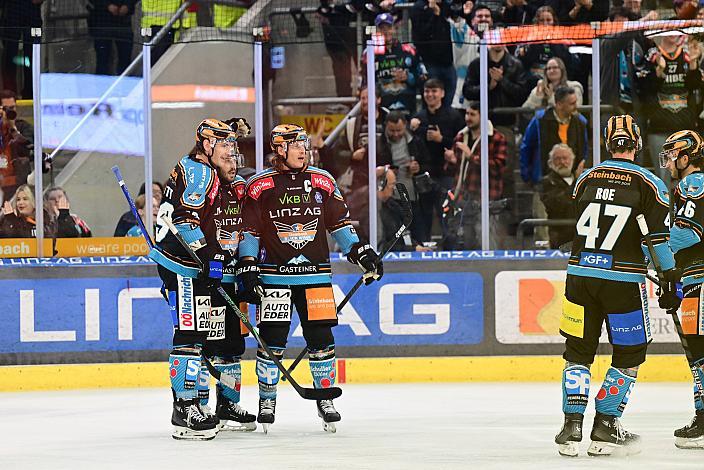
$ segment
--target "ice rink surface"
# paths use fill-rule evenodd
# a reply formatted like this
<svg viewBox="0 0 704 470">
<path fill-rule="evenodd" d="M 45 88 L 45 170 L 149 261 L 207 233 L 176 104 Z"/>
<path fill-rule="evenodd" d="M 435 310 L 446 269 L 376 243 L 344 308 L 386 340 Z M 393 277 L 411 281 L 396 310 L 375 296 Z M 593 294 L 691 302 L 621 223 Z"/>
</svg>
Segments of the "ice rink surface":
<svg viewBox="0 0 704 470">
<path fill-rule="evenodd" d="M 287 384 L 280 387 L 276 421 L 269 432 L 219 434 L 214 440 L 202 442 L 176 441 L 170 437 L 171 398 L 169 389 L 135 389 L 15 393 L 0 394 L 4 404 L 0 425 L 0 468 L 5 469 L 274 469 L 309 469 L 510 468 L 547 469 L 584 468 L 665 469 L 704 468 L 704 450 L 685 451 L 674 448 L 672 430 L 689 422 L 693 414 L 690 385 L 684 383 L 672 384 L 637 383 L 623 420 L 626 429 L 643 435 L 642 454 L 626 458 L 603 457 L 597 459 L 586 456 L 593 413 L 594 386 L 585 422 L 585 435 L 579 458 L 560 458 L 552 441 L 562 423 L 560 384 L 493 383 L 489 384 L 434 384 L 364 385 L 343 385 L 344 395 L 335 402 L 343 417 L 336 434 L 324 433 L 313 402 L 302 400 Z M 243 406 L 253 413 L 256 408 L 256 387 L 243 387 Z"/>
</svg>

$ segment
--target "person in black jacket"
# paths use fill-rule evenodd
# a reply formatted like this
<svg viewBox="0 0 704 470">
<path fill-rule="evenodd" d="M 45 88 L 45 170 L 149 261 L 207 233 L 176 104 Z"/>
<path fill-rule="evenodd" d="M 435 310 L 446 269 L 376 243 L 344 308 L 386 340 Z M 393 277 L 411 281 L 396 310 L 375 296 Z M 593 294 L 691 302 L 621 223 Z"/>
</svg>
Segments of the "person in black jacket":
<svg viewBox="0 0 704 470">
<path fill-rule="evenodd" d="M 523 67 L 520 61 L 509 54 L 503 45 L 488 47 L 489 92 L 488 90 L 489 109 L 501 107 L 520 107 L 530 92 Z M 478 58 L 470 63 L 466 79 L 463 88 L 463 94 L 466 100 L 473 101 L 480 101 L 480 59 Z M 515 120 L 515 116 L 509 114 L 488 116 L 496 126 L 512 126 Z"/>
<path fill-rule="evenodd" d="M 420 138 L 409 131 L 407 125 L 407 119 L 403 113 L 398 111 L 393 111 L 387 116 L 384 129 L 377 152 L 377 166 L 394 173 L 393 181 L 403 183 L 407 189 L 410 197 L 414 216 L 410 229 L 411 238 L 416 241 L 430 241 L 425 238 L 430 231 L 428 224 L 432 224 L 432 220 L 426 220 L 419 211 L 418 200 L 414 185 L 413 177 L 428 170 L 429 155 L 425 145 Z M 394 221 L 399 218 L 394 215 L 399 213 L 398 200 L 391 197 L 383 201 L 381 207 L 382 213 L 389 213 Z M 386 217 L 382 217 L 383 235 L 381 239 L 389 242 L 398 228 L 398 224 L 390 224 Z"/>
<path fill-rule="evenodd" d="M 89 12 L 88 21 L 89 33 L 93 37 L 96 56 L 96 74 L 105 75 L 110 75 L 112 67 L 112 44 L 114 41 L 117 52 L 117 68 L 115 74 L 119 75 L 128 67 L 131 61 L 133 42 L 133 33 L 131 23 L 134 12 L 136 0 L 89 0 L 87 6 Z"/>
<path fill-rule="evenodd" d="M 429 78 L 437 78 L 445 84 L 445 94 L 442 105 L 451 106 L 455 91 L 457 80 L 456 71 L 454 67 L 452 45 L 448 16 L 450 12 L 450 4 L 441 0 L 417 0 L 413 7 L 411 21 L 412 21 L 413 41 L 421 58 L 427 70 Z"/>
<path fill-rule="evenodd" d="M 548 219 L 573 219 L 575 215 L 573 202 L 571 197 L 576 179 L 584 169 L 583 160 L 577 170 L 573 171 L 575 156 L 571 148 L 565 144 L 555 144 L 549 154 L 548 163 L 549 171 L 541 182 L 540 199 L 544 206 Z M 550 248 L 557 249 L 574 238 L 575 230 L 574 225 L 568 226 L 553 226 L 548 229 L 550 244 Z"/>
<path fill-rule="evenodd" d="M 116 226 L 113 237 L 124 237 L 130 229 L 138 223 L 130 210 L 122 214 Z M 157 201 L 158 205 L 160 205 L 163 197 L 163 187 L 161 183 L 157 182 L 153 182 L 153 196 Z M 145 185 L 142 183 L 138 195 L 145 194 Z"/>
<path fill-rule="evenodd" d="M 41 7 L 44 0 L 3 0 L 2 5 L 2 15 L 0 19 L 0 36 L 2 40 L 4 52 L 1 66 L 3 87 L 16 92 L 26 99 L 32 99 L 32 79 L 31 68 L 27 67 L 23 76 L 23 83 L 20 88 L 17 83 L 17 67 L 19 63 L 24 67 L 26 62 L 31 61 L 32 47 L 31 28 L 42 28 Z M 20 42 L 22 45 L 22 55 L 18 55 Z"/>
<path fill-rule="evenodd" d="M 326 49 L 331 59 L 335 81 L 337 96 L 352 96 L 351 80 L 352 76 L 352 62 L 357 62 L 356 30 L 350 26 L 350 21 L 356 18 L 346 5 L 333 5 L 330 0 L 321 0 L 321 4 L 317 11 L 322 27 L 324 41 Z"/>
</svg>

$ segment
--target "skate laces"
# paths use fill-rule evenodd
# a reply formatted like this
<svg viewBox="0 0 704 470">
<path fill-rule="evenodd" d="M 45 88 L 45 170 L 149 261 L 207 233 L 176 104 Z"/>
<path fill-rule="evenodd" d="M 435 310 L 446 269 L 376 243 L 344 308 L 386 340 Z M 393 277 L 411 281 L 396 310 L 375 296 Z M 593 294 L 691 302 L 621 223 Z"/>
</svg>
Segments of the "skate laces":
<svg viewBox="0 0 704 470">
<path fill-rule="evenodd" d="M 248 413 L 237 403 L 229 401 L 228 406 L 229 410 L 234 414 L 241 417 L 246 415 Z"/>
<path fill-rule="evenodd" d="M 210 416 L 214 415 L 211 408 L 207 404 L 203 405 L 202 404 L 200 405 L 201 411 L 205 416 Z"/>
<path fill-rule="evenodd" d="M 273 414 L 275 405 L 275 400 L 273 399 L 263 399 L 261 404 L 261 408 L 260 413 L 265 414 Z"/>
<path fill-rule="evenodd" d="M 320 406 L 323 411 L 328 412 L 336 412 L 332 400 L 320 400 Z"/>
<path fill-rule="evenodd" d="M 206 420 L 207 416 L 203 412 L 200 407 L 199 403 L 192 403 L 186 407 L 187 417 L 187 423 L 196 422 L 202 422 Z"/>
<path fill-rule="evenodd" d="M 614 428 L 616 435 L 617 439 L 620 441 L 625 441 L 629 436 L 630 438 L 630 433 L 624 429 L 619 419 L 615 419 L 614 422 Z"/>
</svg>

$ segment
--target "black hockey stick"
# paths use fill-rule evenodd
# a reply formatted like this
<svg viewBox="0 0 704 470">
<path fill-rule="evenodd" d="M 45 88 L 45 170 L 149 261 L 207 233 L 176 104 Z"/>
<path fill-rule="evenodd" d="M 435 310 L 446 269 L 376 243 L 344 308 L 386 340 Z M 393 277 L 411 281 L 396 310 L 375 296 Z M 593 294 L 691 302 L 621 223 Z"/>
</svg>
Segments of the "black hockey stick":
<svg viewBox="0 0 704 470">
<path fill-rule="evenodd" d="M 382 260 L 391 250 L 406 229 L 408 229 L 412 221 L 412 211 L 409 194 L 406 187 L 401 183 L 396 183 L 396 188 L 400 196 L 403 210 L 403 219 L 402 224 L 396 232 L 393 241 L 378 258 Z M 361 286 L 365 279 L 364 274 L 355 284 L 338 306 L 336 310 L 338 315 L 351 298 Z M 307 352 L 307 348 L 303 348 L 289 368 L 288 373 L 292 372 L 303 359 Z"/>
<path fill-rule="evenodd" d="M 282 373 L 288 380 L 300 396 L 305 399 L 312 400 L 331 400 L 337 398 L 342 395 L 342 390 L 338 387 L 333 387 L 320 389 L 310 388 L 305 388 L 298 384 L 260 336 L 258 331 L 251 323 L 246 315 L 240 310 L 236 304 L 226 292 L 223 287 L 219 285 L 216 290 L 246 327 Z M 205 268 L 202 262 L 198 256 L 183 238 L 176 228 L 171 220 L 167 216 L 162 216 L 162 219 L 172 233 L 194 261 L 200 266 L 201 271 Z"/>
<path fill-rule="evenodd" d="M 646 244 L 658 278 L 661 290 L 666 283 L 661 264 L 653 245 L 647 222 L 643 214 L 637 214 L 636 219 L 640 230 L 646 241 Z M 671 315 L 687 359 L 689 364 L 692 364 L 693 359 L 692 354 L 685 337 L 683 331 L 679 318 L 677 315 L 677 309 L 671 309 L 666 312 Z"/>
<path fill-rule="evenodd" d="M 118 167 L 113 165 L 112 170 L 120 186 L 127 201 L 131 211 L 136 220 L 139 227 L 147 244 L 150 249 L 158 249 L 151 239 L 138 212 L 134 201 L 131 196 Z M 235 378 L 227 374 L 223 374 L 215 368 L 211 362 L 204 356 L 202 356 L 211 375 L 226 386 L 235 389 L 237 384 Z"/>
</svg>

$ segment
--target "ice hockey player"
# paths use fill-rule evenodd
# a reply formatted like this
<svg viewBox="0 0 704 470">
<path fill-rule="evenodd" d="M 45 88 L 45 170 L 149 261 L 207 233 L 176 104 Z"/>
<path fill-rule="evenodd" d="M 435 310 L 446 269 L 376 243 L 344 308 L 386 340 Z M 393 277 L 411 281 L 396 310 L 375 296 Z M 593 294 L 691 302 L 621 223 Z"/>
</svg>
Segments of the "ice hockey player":
<svg viewBox="0 0 704 470">
<path fill-rule="evenodd" d="M 704 448 L 704 393 L 702 389 L 704 382 L 704 311 L 704 291 L 701 286 L 704 281 L 704 246 L 702 233 L 704 228 L 704 142 L 697 132 L 689 130 L 674 132 L 667 139 L 660 154 L 660 165 L 669 171 L 673 181 L 678 181 L 674 194 L 674 222 L 670 231 L 670 246 L 675 254 L 676 264 L 682 275 L 682 283 L 683 295 L 680 313 L 681 324 L 691 356 L 689 365 L 693 376 L 695 416 L 690 424 L 674 431 L 675 445 L 680 448 Z M 670 299 L 669 305 L 660 305 L 664 308 L 676 309 L 680 299 L 675 296 Z"/>
<path fill-rule="evenodd" d="M 638 214 L 645 214 L 656 252 L 667 277 L 674 272 L 674 259 L 668 245 L 669 232 L 666 223 L 668 208 L 668 191 L 662 180 L 633 162 L 643 146 L 640 131 L 630 115 L 619 115 L 608 119 L 604 137 L 611 158 L 583 173 L 576 182 L 573 195 L 577 217 L 576 232 L 567 270 L 566 290 L 559 332 L 566 338 L 564 357 L 566 362 L 562 379 L 564 424 L 555 439 L 560 455 L 577 456 L 582 435 L 582 423 L 588 400 L 591 379 L 590 368 L 595 356 L 603 324 L 606 320 L 609 340 L 613 347 L 612 361 L 596 398 L 596 414 L 591 432 L 589 455 L 631 454 L 639 452 L 639 436 L 624 430 L 619 420 L 626 406 L 636 380 L 639 365 L 644 362 L 651 335 L 645 287 L 646 264 L 644 257 L 648 252 L 636 220 Z M 665 290 L 664 296 L 673 294 Z"/>
<path fill-rule="evenodd" d="M 181 159 L 172 171 L 164 191 L 164 198 L 159 210 L 156 238 L 158 249 L 151 250 L 150 257 L 158 263 L 158 272 L 164 284 L 171 309 L 174 327 L 173 348 L 169 358 L 170 366 L 169 371 L 174 401 L 172 419 L 174 427 L 173 437 L 177 439 L 204 440 L 215 438 L 219 420 L 200 407 L 197 388 L 203 363 L 203 347 L 210 330 L 211 289 L 222 275 L 222 262 L 224 258 L 216 238 L 214 212 L 220 205 L 220 178 L 227 175 L 229 169 L 227 161 L 232 159 L 237 135 L 230 125 L 216 119 L 204 119 L 196 130 L 194 151 Z M 163 216 L 170 217 L 181 235 L 207 267 L 201 272 L 175 237 L 161 220 Z"/>
<path fill-rule="evenodd" d="M 219 431 L 254 431 L 256 427 L 256 417 L 245 410 L 239 405 L 240 398 L 241 368 L 240 359 L 245 350 L 244 339 L 248 332 L 234 312 L 226 311 L 227 304 L 217 291 L 211 291 L 210 331 L 203 348 L 203 354 L 221 374 L 227 374 L 234 377 L 236 384 L 235 389 L 220 381 L 216 385 L 216 401 L 215 415 L 219 421 Z M 223 157 L 217 171 L 220 182 L 220 206 L 214 210 L 215 235 L 224 258 L 222 286 L 231 298 L 237 299 L 234 272 L 241 225 L 241 202 L 244 196 L 245 180 L 237 173 L 244 163 L 244 156 L 240 153 L 235 142 L 232 155 Z M 211 411 L 208 406 L 210 377 L 206 364 L 201 364 L 201 371 L 197 388 L 202 410 Z M 224 122 L 232 127 L 238 138 L 246 137 L 251 129 L 244 119 L 233 118 Z M 240 310 L 247 313 L 247 303 L 240 303 Z"/>
<path fill-rule="evenodd" d="M 335 345 L 332 329 L 337 323 L 336 307 L 331 284 L 331 269 L 326 231 L 330 233 L 350 262 L 359 265 L 366 274 L 368 282 L 382 277 L 383 266 L 376 252 L 367 244 L 361 243 L 350 221 L 346 204 L 334 180 L 329 173 L 308 165 L 310 140 L 302 127 L 282 123 L 272 130 L 270 143 L 275 154 L 272 160 L 272 167 L 257 174 L 248 181 L 243 209 L 243 238 L 239 246 L 239 260 L 236 271 L 241 294 L 239 299 L 258 304 L 257 319 L 260 335 L 278 357 L 282 357 L 286 347 L 293 307 L 298 313 L 309 355 L 310 368 L 316 388 L 333 387 L 336 378 Z M 274 363 L 263 350 L 258 349 L 256 370 L 259 384 L 259 411 L 257 419 L 266 432 L 275 419 L 275 410 L 279 372 Z M 318 414 L 323 420 L 325 429 L 334 433 L 336 422 L 342 419 L 330 400 L 317 401 Z"/>
</svg>

